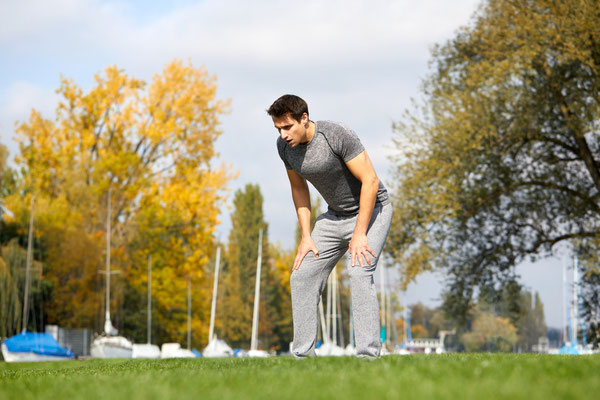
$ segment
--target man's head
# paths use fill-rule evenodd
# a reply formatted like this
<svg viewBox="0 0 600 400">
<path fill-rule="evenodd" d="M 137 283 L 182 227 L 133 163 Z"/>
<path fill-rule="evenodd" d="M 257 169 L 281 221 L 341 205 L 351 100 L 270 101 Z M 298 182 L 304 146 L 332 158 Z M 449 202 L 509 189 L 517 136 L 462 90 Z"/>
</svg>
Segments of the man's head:
<svg viewBox="0 0 600 400">
<path fill-rule="evenodd" d="M 309 112 L 307 103 L 301 98 L 297 96 L 289 94 L 286 94 L 277 99 L 269 108 L 266 112 L 272 117 L 282 117 L 288 114 L 299 123 L 305 113 L 308 119 Z"/>
<path fill-rule="evenodd" d="M 299 144 L 308 142 L 312 138 L 312 134 L 310 130 L 310 122 L 308 116 L 308 107 L 306 102 L 298 96 L 288 94 L 280 97 L 270 106 L 267 112 L 272 118 L 275 126 L 281 137 L 289 146 L 294 147 Z"/>
</svg>

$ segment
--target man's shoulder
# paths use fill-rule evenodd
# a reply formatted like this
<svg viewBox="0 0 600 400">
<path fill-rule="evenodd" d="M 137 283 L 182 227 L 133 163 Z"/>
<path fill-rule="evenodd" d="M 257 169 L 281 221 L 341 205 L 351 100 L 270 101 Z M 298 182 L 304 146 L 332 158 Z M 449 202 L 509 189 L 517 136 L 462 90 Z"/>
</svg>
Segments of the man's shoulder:
<svg viewBox="0 0 600 400">
<path fill-rule="evenodd" d="M 350 131 L 350 128 L 344 124 L 340 122 L 328 120 L 320 120 L 316 122 L 317 128 L 317 130 L 322 133 L 326 133 L 340 131 Z"/>
<path fill-rule="evenodd" d="M 284 157 L 285 149 L 288 146 L 286 142 L 279 136 L 278 138 L 277 136 L 276 145 L 277 149 L 280 156 L 282 158 Z"/>
</svg>

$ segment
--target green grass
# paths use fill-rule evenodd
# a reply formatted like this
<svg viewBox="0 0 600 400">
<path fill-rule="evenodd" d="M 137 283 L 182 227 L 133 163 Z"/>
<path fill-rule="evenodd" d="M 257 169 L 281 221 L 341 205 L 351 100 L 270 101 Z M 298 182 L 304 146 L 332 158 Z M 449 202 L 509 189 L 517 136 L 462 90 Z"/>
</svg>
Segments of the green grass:
<svg viewBox="0 0 600 400">
<path fill-rule="evenodd" d="M 370 361 L 347 357 L 338 358 L 328 357 L 298 361 L 290 357 L 278 357 L 266 359 L 201 359 L 139 360 L 96 360 L 47 363 L 0 363 L 0 399 L 192 399 L 271 399 L 307 398 L 312 399 L 484 399 L 597 399 L 600 392 L 600 356 L 567 356 L 500 354 L 446 354 L 442 355 L 386 356 L 379 360 Z"/>
</svg>

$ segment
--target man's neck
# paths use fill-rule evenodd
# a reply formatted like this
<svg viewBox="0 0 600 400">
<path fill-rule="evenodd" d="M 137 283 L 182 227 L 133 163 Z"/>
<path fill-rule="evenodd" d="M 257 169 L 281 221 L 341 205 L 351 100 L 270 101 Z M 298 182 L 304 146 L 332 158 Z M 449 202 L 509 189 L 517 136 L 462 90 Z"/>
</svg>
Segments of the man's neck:
<svg viewBox="0 0 600 400">
<path fill-rule="evenodd" d="M 314 122 L 310 121 L 309 122 L 309 126 L 307 129 L 306 133 L 306 137 L 307 141 L 303 143 L 307 143 L 311 141 L 314 136 L 315 130 L 315 126 Z"/>
</svg>

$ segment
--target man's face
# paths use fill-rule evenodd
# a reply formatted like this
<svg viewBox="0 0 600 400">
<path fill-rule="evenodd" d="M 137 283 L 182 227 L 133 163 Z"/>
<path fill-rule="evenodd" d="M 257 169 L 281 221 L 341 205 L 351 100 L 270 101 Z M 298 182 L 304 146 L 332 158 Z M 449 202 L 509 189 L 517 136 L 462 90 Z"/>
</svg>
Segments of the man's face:
<svg viewBox="0 0 600 400">
<path fill-rule="evenodd" d="M 307 134 L 308 122 L 308 117 L 306 113 L 302 115 L 300 122 L 291 117 L 289 113 L 281 117 L 273 117 L 274 126 L 278 131 L 282 139 L 285 140 L 290 147 L 294 147 L 301 143 L 305 143 L 308 142 Z"/>
</svg>

